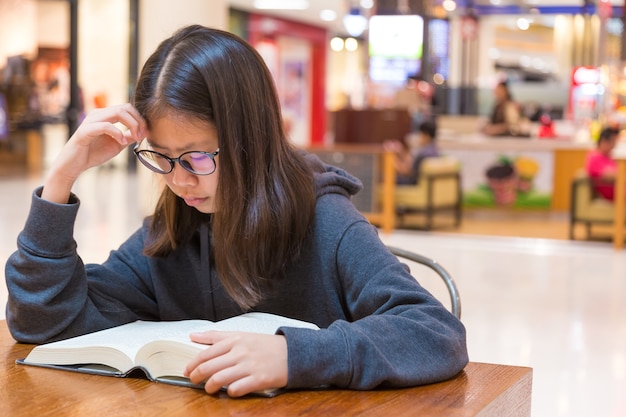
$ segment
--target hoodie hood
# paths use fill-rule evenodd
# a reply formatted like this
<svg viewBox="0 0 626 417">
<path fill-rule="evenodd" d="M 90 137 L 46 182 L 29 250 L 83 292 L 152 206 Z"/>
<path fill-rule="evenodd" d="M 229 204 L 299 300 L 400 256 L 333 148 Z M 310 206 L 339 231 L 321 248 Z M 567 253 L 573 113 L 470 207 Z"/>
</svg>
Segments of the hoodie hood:
<svg viewBox="0 0 626 417">
<path fill-rule="evenodd" d="M 316 194 L 317 198 L 327 194 L 341 194 L 348 198 L 356 194 L 364 187 L 360 180 L 343 169 L 324 163 L 317 155 L 309 153 L 305 157 L 311 168 L 314 173 L 314 177 L 316 186 Z"/>
</svg>

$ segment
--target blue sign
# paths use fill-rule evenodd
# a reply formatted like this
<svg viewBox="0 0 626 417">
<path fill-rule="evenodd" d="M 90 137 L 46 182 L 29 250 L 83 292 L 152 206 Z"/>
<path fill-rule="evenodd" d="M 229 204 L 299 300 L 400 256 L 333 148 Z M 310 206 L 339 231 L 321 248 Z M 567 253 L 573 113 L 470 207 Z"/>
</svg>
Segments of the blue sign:
<svg viewBox="0 0 626 417">
<path fill-rule="evenodd" d="M 0 93 L 0 142 L 8 139 L 8 108 L 6 100 L 4 94 Z"/>
</svg>

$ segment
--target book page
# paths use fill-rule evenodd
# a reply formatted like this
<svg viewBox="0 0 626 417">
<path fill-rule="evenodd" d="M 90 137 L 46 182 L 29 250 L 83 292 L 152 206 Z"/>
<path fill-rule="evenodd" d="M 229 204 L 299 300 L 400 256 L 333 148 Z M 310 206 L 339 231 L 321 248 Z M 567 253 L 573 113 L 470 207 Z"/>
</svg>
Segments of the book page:
<svg viewBox="0 0 626 417">
<path fill-rule="evenodd" d="M 184 320 L 186 321 L 160 322 L 137 321 L 120 326 L 72 338 L 35 347 L 24 361 L 28 363 L 44 363 L 62 365 L 82 363 L 102 363 L 116 368 L 123 372 L 125 372 L 134 366 L 134 359 L 141 346 L 151 341 L 161 339 L 181 339 L 181 341 L 189 342 L 189 333 L 208 330 L 212 325 L 211 321 L 197 320 Z M 126 361 L 122 356 L 127 357 Z M 117 351 L 124 354 L 115 353 Z"/>
<path fill-rule="evenodd" d="M 217 322 L 212 326 L 211 330 L 252 332 L 255 333 L 274 334 L 279 327 L 294 327 L 307 328 L 319 330 L 319 327 L 314 324 L 273 314 L 267 313 L 253 312 L 244 314 Z"/>
</svg>

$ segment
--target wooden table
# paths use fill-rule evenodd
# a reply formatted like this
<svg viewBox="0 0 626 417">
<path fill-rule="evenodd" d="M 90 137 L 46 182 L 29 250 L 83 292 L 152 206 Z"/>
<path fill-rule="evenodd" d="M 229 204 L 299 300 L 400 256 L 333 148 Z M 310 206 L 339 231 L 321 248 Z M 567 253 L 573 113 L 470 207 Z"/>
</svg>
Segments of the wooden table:
<svg viewBox="0 0 626 417">
<path fill-rule="evenodd" d="M 346 390 L 300 391 L 288 392 L 273 398 L 248 397 L 239 399 L 230 399 L 225 394 L 209 395 L 200 390 L 161 384 L 138 378 L 119 378 L 89 375 L 15 364 L 15 360 L 27 355 L 33 345 L 16 344 L 9 334 L 5 321 L 0 321 L 0 346 L 3 368 L 0 372 L 0 416 L 144 416 L 148 417 L 171 416 L 286 416 L 314 415 L 319 416 L 444 416 L 448 417 L 477 416 L 485 417 L 530 416 L 531 404 L 532 368 L 480 363 L 470 363 L 463 372 L 450 381 L 414 388 L 360 392 Z"/>
</svg>

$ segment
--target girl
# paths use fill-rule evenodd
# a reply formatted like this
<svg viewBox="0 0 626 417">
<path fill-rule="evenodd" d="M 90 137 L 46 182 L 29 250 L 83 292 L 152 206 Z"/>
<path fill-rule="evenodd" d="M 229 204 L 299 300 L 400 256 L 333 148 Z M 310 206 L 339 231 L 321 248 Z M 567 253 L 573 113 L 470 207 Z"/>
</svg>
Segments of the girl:
<svg viewBox="0 0 626 417">
<path fill-rule="evenodd" d="M 356 389 L 412 386 L 451 378 L 468 362 L 464 326 L 411 276 L 379 239 L 376 229 L 355 209 L 349 198 L 362 187 L 357 179 L 296 150 L 285 135 L 272 76 L 255 50 L 233 34 L 199 26 L 183 28 L 162 43 L 146 63 L 137 83 L 133 103 L 95 110 L 89 114 L 52 165 L 42 188 L 35 190 L 28 220 L 18 239 L 18 250 L 8 261 L 6 274 L 9 296 L 6 317 L 15 340 L 34 344 L 66 338 L 138 320 L 175 320 L 201 318 L 216 321 L 248 311 L 264 311 L 316 323 L 322 330 L 281 327 L 275 335 L 210 332 L 190 335 L 194 341 L 207 344 L 207 349 L 188 365 L 186 371 L 192 382 L 204 382 L 208 394 L 227 386 L 231 397 L 272 388 L 303 388 L 323 385 Z M 152 217 L 101 265 L 82 263 L 71 233 L 80 200 L 70 191 L 77 177 L 88 168 L 104 163 L 135 141 L 135 154 L 144 165 L 163 176 L 166 183 Z M 127 126 L 125 131 L 116 128 L 117 122 Z"/>
</svg>

